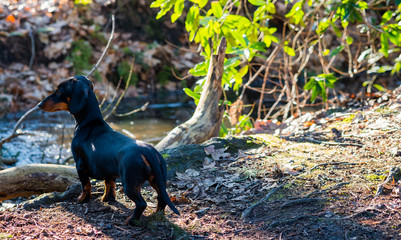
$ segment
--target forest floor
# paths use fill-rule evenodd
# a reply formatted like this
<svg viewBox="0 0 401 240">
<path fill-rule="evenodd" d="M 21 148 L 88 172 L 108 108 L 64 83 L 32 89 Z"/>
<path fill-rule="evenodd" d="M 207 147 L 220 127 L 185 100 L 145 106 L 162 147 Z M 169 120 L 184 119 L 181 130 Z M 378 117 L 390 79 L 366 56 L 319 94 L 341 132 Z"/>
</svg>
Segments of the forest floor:
<svg viewBox="0 0 401 240">
<path fill-rule="evenodd" d="M 276 135 L 263 133 L 253 135 L 253 143 L 256 147 L 228 154 L 224 149 L 205 148 L 205 152 L 210 155 L 199 169 L 188 169 L 180 173 L 168 182 L 168 192 L 182 215 L 176 216 L 167 208 L 165 217 L 152 214 L 157 204 L 155 192 L 149 186 L 145 186 L 143 193 L 148 203 L 148 207 L 139 226 L 129 226 L 124 223 L 135 205 L 122 194 L 121 185 L 117 187 L 117 203 L 100 203 L 103 188 L 100 182 L 96 182 L 91 202 L 83 204 L 76 203 L 76 195 L 59 202 L 44 203 L 28 208 L 23 203 L 8 209 L 5 202 L 0 208 L 0 239 L 401 239 L 401 184 L 398 167 L 401 154 L 401 135 L 399 130 L 401 125 L 401 101 L 395 98 L 372 107 L 366 107 L 309 113 L 280 125 L 271 124 L 269 130 L 276 131 Z"/>
<path fill-rule="evenodd" d="M 325 111 L 317 113 L 308 113 L 279 125 L 269 122 L 260 122 L 257 129 L 251 130 L 255 147 L 230 154 L 223 149 L 204 148 L 209 155 L 201 168 L 189 169 L 178 173 L 168 184 L 168 191 L 182 215 L 177 216 L 167 209 L 165 217 L 152 215 L 157 203 L 155 192 L 147 185 L 143 190 L 148 206 L 141 224 L 135 227 L 126 225 L 124 220 L 131 215 L 134 204 L 123 195 L 119 184 L 116 203 L 101 203 L 100 199 L 103 189 L 100 182 L 94 181 L 93 197 L 89 203 L 76 204 L 77 194 L 62 201 L 36 204 L 36 208 L 21 204 L 15 206 L 9 202 L 0 203 L 0 239 L 401 239 L 401 183 L 397 169 L 401 156 L 401 104 L 399 91 L 393 98 L 380 97 L 369 105 L 376 106 Z M 94 46 L 92 63 L 97 59 L 103 49 L 104 43 L 97 43 L 109 35 L 109 29 L 105 27 L 103 37 L 99 38 L 95 22 L 107 26 L 108 18 L 100 14 L 104 9 L 96 5 L 85 12 L 96 21 L 87 27 L 75 9 L 69 6 L 72 1 L 53 1 L 58 4 L 52 14 L 43 14 L 48 10 L 32 11 L 41 7 L 41 1 L 31 1 L 34 6 L 25 6 L 18 19 L 13 18 L 12 11 L 19 8 L 18 1 L 12 9 L 1 7 L 0 25 L 7 37 L 3 47 L 5 52 L 0 57 L 1 86 L 5 86 L 6 95 L 1 96 L 8 101 L 1 113 L 17 110 L 35 104 L 54 89 L 54 85 L 61 79 L 72 76 L 73 63 L 65 59 L 68 54 L 65 50 L 72 50 L 75 42 L 86 38 Z M 139 78 L 147 79 L 163 70 L 161 63 L 171 62 L 182 76 L 193 64 L 196 53 L 181 51 L 177 54 L 173 47 L 166 44 L 159 46 L 131 40 L 135 35 L 117 33 L 114 50 L 109 52 L 99 68 L 99 73 L 104 79 L 116 62 L 131 61 L 125 54 L 123 50 L 135 55 L 144 52 L 146 63 L 136 65 Z M 28 21 L 42 31 L 31 37 L 24 23 Z M 37 45 L 35 58 L 31 57 L 31 40 Z M 60 23 L 58 17 L 65 20 Z M 387 184 L 381 184 L 388 178 Z"/>
</svg>

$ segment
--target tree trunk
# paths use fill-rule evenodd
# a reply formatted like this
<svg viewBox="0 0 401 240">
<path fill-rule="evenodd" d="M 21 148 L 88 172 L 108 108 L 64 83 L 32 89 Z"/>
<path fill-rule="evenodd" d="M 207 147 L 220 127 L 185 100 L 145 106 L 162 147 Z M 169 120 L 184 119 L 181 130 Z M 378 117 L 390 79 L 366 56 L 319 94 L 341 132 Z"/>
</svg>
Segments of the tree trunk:
<svg viewBox="0 0 401 240">
<path fill-rule="evenodd" d="M 165 138 L 156 145 L 156 149 L 161 150 L 177 147 L 181 145 L 201 143 L 211 138 L 219 135 L 219 132 L 223 115 L 223 106 L 219 104 L 222 93 L 222 77 L 224 69 L 224 64 L 226 45 L 226 41 L 223 37 L 217 50 L 217 55 L 213 55 L 211 58 L 205 83 L 200 99 L 194 114 L 189 120 L 173 129 Z"/>
<path fill-rule="evenodd" d="M 0 201 L 22 196 L 28 196 L 50 192 L 57 191 L 61 192 L 65 191 L 67 187 L 75 183 L 79 182 L 77 172 L 75 167 L 51 164 L 31 164 L 20 167 L 14 167 L 0 171 Z"/>
</svg>

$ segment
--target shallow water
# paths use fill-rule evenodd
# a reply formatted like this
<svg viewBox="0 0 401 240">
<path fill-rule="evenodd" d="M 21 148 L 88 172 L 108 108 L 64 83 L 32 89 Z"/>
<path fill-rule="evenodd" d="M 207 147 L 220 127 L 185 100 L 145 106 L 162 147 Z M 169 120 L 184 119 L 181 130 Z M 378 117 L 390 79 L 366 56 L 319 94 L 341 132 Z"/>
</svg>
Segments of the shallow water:
<svg viewBox="0 0 401 240">
<path fill-rule="evenodd" d="M 66 162 L 72 164 L 70 145 L 75 125 L 74 119 L 66 112 L 49 113 L 41 112 L 37 112 L 30 117 L 21 125 L 22 131 L 27 134 L 13 139 L 10 143 L 5 143 L 1 151 L 1 157 L 4 159 L 17 159 L 16 166 L 25 165 L 31 163 L 57 163 L 62 164 Z M 124 119 L 116 119 L 109 121 L 110 125 L 116 130 L 136 139 L 146 141 L 154 144 L 161 140 L 176 124 L 174 120 L 150 118 L 142 119 L 126 118 Z M 0 138 L 8 136 L 11 132 L 15 123 L 22 114 L 10 115 L 0 121 Z"/>
</svg>

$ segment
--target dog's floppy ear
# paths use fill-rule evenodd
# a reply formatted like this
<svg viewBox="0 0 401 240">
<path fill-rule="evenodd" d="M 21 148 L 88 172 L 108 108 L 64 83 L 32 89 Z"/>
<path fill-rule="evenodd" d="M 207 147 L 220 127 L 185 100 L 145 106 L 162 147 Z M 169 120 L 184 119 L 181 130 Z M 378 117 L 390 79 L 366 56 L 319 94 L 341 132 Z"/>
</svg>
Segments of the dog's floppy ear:
<svg viewBox="0 0 401 240">
<path fill-rule="evenodd" d="M 93 90 L 93 84 L 87 77 L 83 76 L 75 76 L 75 78 L 79 81 L 84 82 L 86 84 Z"/>
<path fill-rule="evenodd" d="M 82 110 L 87 103 L 89 94 L 89 90 L 90 91 L 88 87 L 82 87 L 82 83 L 78 82 L 75 82 L 75 83 L 71 90 L 70 101 L 69 99 L 68 108 L 69 112 L 74 115 L 75 114 Z"/>
</svg>

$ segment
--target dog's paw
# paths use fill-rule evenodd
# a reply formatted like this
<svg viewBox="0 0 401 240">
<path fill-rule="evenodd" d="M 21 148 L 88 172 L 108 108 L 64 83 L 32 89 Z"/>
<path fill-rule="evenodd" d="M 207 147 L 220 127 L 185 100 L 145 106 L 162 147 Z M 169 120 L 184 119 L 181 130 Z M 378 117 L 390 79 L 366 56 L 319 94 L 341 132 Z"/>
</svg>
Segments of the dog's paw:
<svg viewBox="0 0 401 240">
<path fill-rule="evenodd" d="M 115 196 L 105 195 L 107 196 L 103 195 L 101 199 L 102 202 L 116 202 Z"/>
<path fill-rule="evenodd" d="M 127 218 L 125 222 L 126 225 L 128 225 L 136 227 L 142 227 L 146 224 L 144 222 L 138 219 L 136 219 L 131 216 Z"/>
<path fill-rule="evenodd" d="M 84 192 L 82 192 L 78 198 L 77 201 L 79 203 L 86 203 L 90 201 L 90 196 L 91 198 L 90 194 L 88 194 Z"/>
</svg>

